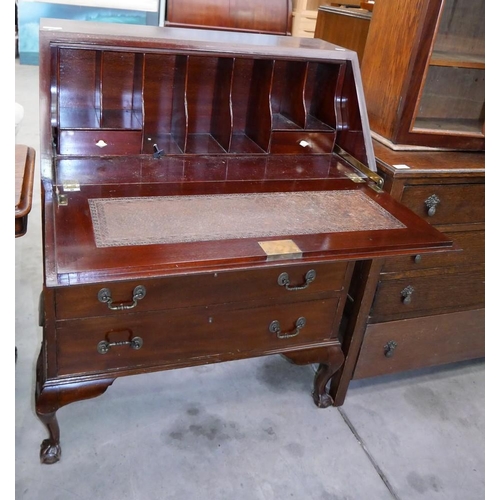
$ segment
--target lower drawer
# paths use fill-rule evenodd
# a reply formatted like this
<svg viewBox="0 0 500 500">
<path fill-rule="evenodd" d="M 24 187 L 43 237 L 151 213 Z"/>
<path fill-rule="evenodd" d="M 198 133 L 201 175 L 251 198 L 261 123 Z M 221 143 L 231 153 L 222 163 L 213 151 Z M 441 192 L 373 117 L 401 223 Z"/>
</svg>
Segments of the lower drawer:
<svg viewBox="0 0 500 500">
<path fill-rule="evenodd" d="M 469 266 L 473 263 L 484 264 L 485 254 L 485 231 L 459 231 L 446 233 L 446 236 L 453 240 L 454 244 L 459 250 L 432 253 L 401 256 L 388 259 L 384 262 L 383 273 L 392 273 L 408 271 L 414 271 L 436 267 Z"/>
<path fill-rule="evenodd" d="M 447 268 L 437 272 L 416 276 L 410 276 L 404 279 L 384 280 L 379 283 L 371 312 L 369 322 L 374 323 L 447 312 L 446 310 L 460 310 L 464 308 L 473 309 L 484 307 L 484 298 L 485 288 L 483 272 L 459 273 L 447 273 Z"/>
<path fill-rule="evenodd" d="M 430 366 L 483 357 L 485 353 L 485 309 L 478 309 L 447 314 L 368 325 L 359 356 L 353 378 L 358 379 L 393 373 Z"/>
<path fill-rule="evenodd" d="M 115 318 L 107 317 L 60 321 L 56 326 L 58 376 L 81 373 L 89 373 L 157 365 L 179 364 L 190 360 L 228 355 L 237 358 L 286 350 L 293 347 L 337 338 L 339 298 L 302 302 L 296 302 L 262 307 L 233 309 L 222 306 L 173 310 L 169 312 L 130 314 Z"/>
<path fill-rule="evenodd" d="M 141 313 L 186 307 L 206 306 L 217 304 L 263 300 L 310 300 L 309 296 L 324 292 L 336 295 L 344 288 L 350 269 L 347 262 L 330 263 L 292 264 L 279 265 L 257 269 L 216 272 L 173 276 L 141 280 L 113 282 L 94 285 L 80 285 L 60 287 L 55 289 L 57 319 L 73 319 L 94 316 L 121 316 L 133 312 Z M 136 287 L 143 287 L 144 296 L 137 300 L 133 310 L 120 308 L 119 304 L 133 305 L 132 300 Z M 99 300 L 100 291 L 104 288 L 109 291 L 112 310 L 105 301 Z M 291 290 L 287 289 L 285 281 L 281 280 L 285 272 Z M 308 275 L 314 277 L 308 282 Z"/>
</svg>

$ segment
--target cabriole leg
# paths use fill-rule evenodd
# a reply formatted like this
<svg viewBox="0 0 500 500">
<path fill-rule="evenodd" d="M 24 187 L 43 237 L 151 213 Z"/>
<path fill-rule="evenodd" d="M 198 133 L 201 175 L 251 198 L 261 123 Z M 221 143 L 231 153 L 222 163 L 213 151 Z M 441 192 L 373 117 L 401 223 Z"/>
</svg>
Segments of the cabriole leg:
<svg viewBox="0 0 500 500">
<path fill-rule="evenodd" d="M 40 452 L 40 461 L 44 464 L 52 464 L 58 462 L 61 456 L 60 435 L 59 425 L 56 416 L 57 410 L 63 406 L 74 402 L 99 396 L 104 393 L 109 386 L 113 383 L 115 379 L 104 379 L 92 381 L 78 382 L 66 384 L 46 383 L 42 375 L 40 356 L 37 371 L 37 381 L 35 397 L 35 408 L 37 416 L 47 429 L 49 434 L 49 438 L 42 441 Z"/>
<path fill-rule="evenodd" d="M 340 344 L 331 346 L 284 353 L 284 356 L 294 363 L 299 365 L 320 363 L 315 376 L 312 395 L 315 403 L 319 408 L 325 408 L 333 405 L 333 400 L 326 390 L 326 386 L 332 377 L 339 369 L 342 365 L 344 361 L 344 356 Z"/>
</svg>

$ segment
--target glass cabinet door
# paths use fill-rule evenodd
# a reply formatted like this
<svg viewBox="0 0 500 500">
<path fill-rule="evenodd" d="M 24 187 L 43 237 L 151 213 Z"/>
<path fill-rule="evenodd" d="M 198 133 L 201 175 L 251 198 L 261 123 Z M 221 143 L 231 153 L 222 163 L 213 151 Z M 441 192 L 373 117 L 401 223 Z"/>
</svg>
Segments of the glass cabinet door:
<svg viewBox="0 0 500 500">
<path fill-rule="evenodd" d="M 412 132 L 434 133 L 484 137 L 485 101 L 485 0 L 443 0 L 431 50 L 412 123 Z"/>
</svg>

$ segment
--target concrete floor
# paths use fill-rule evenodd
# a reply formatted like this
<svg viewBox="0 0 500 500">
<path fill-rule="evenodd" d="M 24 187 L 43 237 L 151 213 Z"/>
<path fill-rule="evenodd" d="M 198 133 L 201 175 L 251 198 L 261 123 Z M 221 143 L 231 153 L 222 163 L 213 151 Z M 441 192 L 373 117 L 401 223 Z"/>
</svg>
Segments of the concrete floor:
<svg viewBox="0 0 500 500">
<path fill-rule="evenodd" d="M 118 379 L 103 396 L 64 407 L 57 413 L 61 429 L 62 459 L 54 466 L 39 463 L 39 445 L 48 435 L 34 413 L 34 371 L 42 334 L 37 321 L 38 299 L 42 283 L 42 266 L 39 187 L 37 181 L 27 234 L 15 240 L 15 342 L 19 352 L 15 372 L 15 499 L 181 500 L 274 500 L 283 499 L 420 500 L 424 499 L 477 500 L 485 498 L 485 365 L 481 360 L 352 383 L 344 407 L 317 410 L 310 396 L 313 377 L 313 367 L 297 367 L 276 356 Z M 26 110 L 15 141 L 39 149 L 38 114 L 38 67 L 19 65 L 16 60 L 15 75 L 16 100 Z"/>
</svg>

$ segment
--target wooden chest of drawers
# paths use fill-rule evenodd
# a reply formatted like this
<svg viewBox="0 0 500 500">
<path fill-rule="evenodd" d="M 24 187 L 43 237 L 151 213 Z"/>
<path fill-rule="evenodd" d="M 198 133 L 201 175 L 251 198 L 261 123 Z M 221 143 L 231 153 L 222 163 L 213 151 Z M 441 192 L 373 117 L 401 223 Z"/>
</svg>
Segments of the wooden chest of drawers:
<svg viewBox="0 0 500 500">
<path fill-rule="evenodd" d="M 342 404 L 350 377 L 356 379 L 485 356 L 485 216 L 484 153 L 432 152 L 393 151 L 375 141 L 374 146 L 379 168 L 386 180 L 386 189 L 398 200 L 454 241 L 455 250 L 451 252 L 422 255 L 418 254 L 387 260 L 380 263 L 357 289 L 351 290 L 351 295 L 364 294 L 365 307 L 360 318 L 351 318 L 351 330 L 348 334 L 344 348 L 350 361 L 344 365 L 345 371 L 331 390 L 336 404 Z"/>
<path fill-rule="evenodd" d="M 38 360 L 35 396 L 37 414 L 50 434 L 42 443 L 40 456 L 43 463 L 58 462 L 61 451 L 57 410 L 64 405 L 103 394 L 116 377 L 278 353 L 298 364 L 319 364 L 312 386 L 313 401 L 319 408 L 333 404 L 326 387 L 345 359 L 339 339 L 339 327 L 356 263 L 451 249 L 452 241 L 381 190 L 382 178 L 378 175 L 361 91 L 359 67 L 355 54 L 319 40 L 196 29 L 138 27 L 42 19 L 40 32 L 41 152 L 44 258 L 44 280 L 40 313 L 43 340 Z"/>
</svg>

